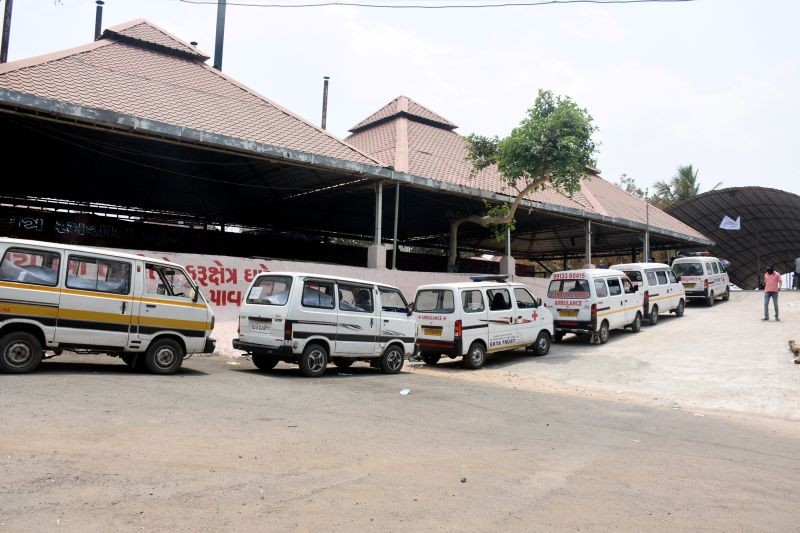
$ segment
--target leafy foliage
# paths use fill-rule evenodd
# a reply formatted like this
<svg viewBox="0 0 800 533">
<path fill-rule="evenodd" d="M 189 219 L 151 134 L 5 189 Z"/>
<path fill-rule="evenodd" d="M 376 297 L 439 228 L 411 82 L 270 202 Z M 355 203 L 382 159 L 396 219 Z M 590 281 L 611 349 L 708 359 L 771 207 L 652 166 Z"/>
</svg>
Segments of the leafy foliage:
<svg viewBox="0 0 800 533">
<path fill-rule="evenodd" d="M 699 169 L 694 169 L 691 164 L 684 166 L 679 166 L 675 175 L 669 180 L 661 180 L 657 182 L 654 187 L 654 192 L 653 203 L 659 207 L 664 208 L 683 201 L 698 195 L 700 191 L 700 183 L 698 180 Z M 713 190 L 720 186 L 723 182 L 719 182 L 710 190 Z"/>
<path fill-rule="evenodd" d="M 620 177 L 619 181 L 616 185 L 627 192 L 639 198 L 645 198 L 645 191 L 640 188 L 637 184 L 635 179 L 623 173 Z"/>
</svg>

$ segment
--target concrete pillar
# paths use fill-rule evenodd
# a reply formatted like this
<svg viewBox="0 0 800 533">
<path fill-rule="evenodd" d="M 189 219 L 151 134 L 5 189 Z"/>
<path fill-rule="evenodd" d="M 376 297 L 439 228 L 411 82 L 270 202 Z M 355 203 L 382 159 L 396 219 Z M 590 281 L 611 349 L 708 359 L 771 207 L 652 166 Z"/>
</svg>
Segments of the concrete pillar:
<svg viewBox="0 0 800 533">
<path fill-rule="evenodd" d="M 382 206 L 383 200 L 382 195 L 383 187 L 383 183 L 379 181 L 376 185 L 375 214 L 374 244 L 369 247 L 368 252 L 368 259 L 367 264 L 368 268 L 378 268 L 382 269 L 386 267 L 386 247 L 382 245 Z"/>
<path fill-rule="evenodd" d="M 505 256 L 502 257 L 500 263 L 500 269 L 499 273 L 507 275 L 510 277 L 514 276 L 516 271 L 515 266 L 515 260 L 511 253 L 511 238 L 510 229 L 507 229 L 506 238 L 506 247 Z"/>
<path fill-rule="evenodd" d="M 592 263 L 592 229 L 591 220 L 587 220 L 585 226 L 585 265 L 587 265 L 587 269 Z"/>
</svg>

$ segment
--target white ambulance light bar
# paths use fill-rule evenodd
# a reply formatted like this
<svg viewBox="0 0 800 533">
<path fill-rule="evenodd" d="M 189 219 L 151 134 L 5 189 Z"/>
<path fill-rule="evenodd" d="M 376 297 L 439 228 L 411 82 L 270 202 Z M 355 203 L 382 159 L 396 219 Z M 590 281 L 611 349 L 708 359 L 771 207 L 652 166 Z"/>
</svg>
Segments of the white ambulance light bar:
<svg viewBox="0 0 800 533">
<path fill-rule="evenodd" d="M 470 277 L 471 280 L 475 282 L 489 281 L 504 282 L 508 279 L 508 275 L 502 274 L 492 275 L 494 274 L 489 274 L 485 275 L 475 275 Z"/>
</svg>

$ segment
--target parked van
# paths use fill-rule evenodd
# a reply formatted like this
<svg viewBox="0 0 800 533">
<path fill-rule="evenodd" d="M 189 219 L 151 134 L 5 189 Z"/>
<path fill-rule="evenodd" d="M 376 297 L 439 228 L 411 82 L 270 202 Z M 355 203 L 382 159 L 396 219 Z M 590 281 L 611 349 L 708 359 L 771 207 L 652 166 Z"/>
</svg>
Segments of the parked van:
<svg viewBox="0 0 800 533">
<path fill-rule="evenodd" d="M 365 360 L 389 374 L 399 373 L 404 364 L 405 357 L 413 354 L 415 323 L 407 302 L 398 288 L 370 281 L 314 274 L 287 272 L 271 272 L 257 276 L 248 289 L 246 299 L 240 309 L 238 336 L 233 342 L 233 347 L 251 354 L 254 365 L 262 370 L 271 370 L 280 361 L 299 365 L 301 372 L 310 378 L 323 375 L 330 361 L 340 368 L 348 368 L 354 361 Z"/>
<path fill-rule="evenodd" d="M 179 369 L 186 354 L 214 352 L 214 341 L 208 337 L 214 325 L 213 311 L 181 265 L 161 260 L 100 249 L 0 237 L 0 370 L 13 373 L 30 372 L 39 366 L 45 350 L 57 356 L 66 350 L 80 353 L 102 353 L 120 357 L 130 366 L 145 367 L 155 374 L 173 374 Z"/>
<path fill-rule="evenodd" d="M 559 343 L 566 333 L 574 333 L 580 336 L 589 335 L 591 343 L 603 344 L 607 342 L 610 330 L 616 329 L 629 328 L 635 333 L 640 332 L 643 316 L 643 296 L 623 271 L 612 269 L 582 269 L 556 272 L 551 275 L 545 305 L 554 314 L 555 341 Z"/>
<path fill-rule="evenodd" d="M 683 285 L 678 282 L 677 278 L 669 265 L 661 263 L 628 263 L 614 265 L 610 267 L 624 272 L 642 294 L 643 300 L 643 316 L 651 326 L 657 324 L 660 313 L 674 313 L 677 318 L 683 316 L 685 308 L 685 295 Z"/>
<path fill-rule="evenodd" d="M 672 269 L 684 288 L 687 298 L 703 299 L 707 306 L 713 306 L 717 298 L 727 301 L 730 296 L 730 286 L 729 277 L 721 261 L 717 257 L 701 256 L 694 256 L 690 257 L 680 257 L 675 259 L 672 264 Z"/>
<path fill-rule="evenodd" d="M 417 321 L 417 349 L 426 365 L 435 365 L 443 355 L 453 358 L 462 357 L 462 365 L 471 369 L 481 368 L 485 364 L 487 354 L 517 348 L 532 348 L 537 355 L 545 355 L 549 352 L 553 330 L 553 319 L 551 314 L 524 284 L 504 282 L 506 276 L 475 276 L 471 282 L 434 284 L 417 287 L 414 310 Z"/>
</svg>

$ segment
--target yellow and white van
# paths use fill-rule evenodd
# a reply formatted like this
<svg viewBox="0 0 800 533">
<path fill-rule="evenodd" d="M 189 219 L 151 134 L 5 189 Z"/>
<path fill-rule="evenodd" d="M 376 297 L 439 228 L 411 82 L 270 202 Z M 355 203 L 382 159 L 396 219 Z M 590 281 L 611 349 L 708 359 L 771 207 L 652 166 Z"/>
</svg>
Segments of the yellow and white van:
<svg viewBox="0 0 800 533">
<path fill-rule="evenodd" d="M 310 377 L 320 377 L 325 371 L 328 363 L 333 362 L 338 368 L 347 368 L 355 361 L 363 360 L 389 374 L 399 373 L 404 364 L 405 357 L 413 354 L 415 322 L 404 297 L 398 288 L 370 281 L 322 275 L 291 272 L 271 272 L 259 275 L 252 282 L 240 310 L 238 336 L 233 342 L 233 348 L 250 353 L 255 366 L 262 370 L 271 370 L 280 361 L 298 364 L 303 375 Z"/>
<path fill-rule="evenodd" d="M 545 355 L 549 352 L 553 330 L 553 318 L 551 314 L 524 284 L 505 282 L 505 276 L 475 276 L 471 281 L 418 286 L 413 309 L 417 322 L 417 349 L 424 362 L 429 365 L 435 365 L 443 354 L 451 358 L 462 357 L 462 366 L 471 369 L 478 369 L 484 365 L 487 353 L 530 347 L 539 355 Z"/>
<path fill-rule="evenodd" d="M 703 256 L 677 257 L 672 264 L 672 269 L 684 288 L 687 298 L 703 299 L 707 306 L 713 306 L 717 298 L 727 301 L 730 296 L 730 286 L 729 277 L 722 262 L 717 257 Z"/>
<path fill-rule="evenodd" d="M 685 306 L 685 295 L 683 285 L 679 282 L 669 265 L 661 263 L 627 263 L 614 265 L 609 268 L 623 271 L 638 288 L 638 292 L 642 293 L 643 299 L 643 315 L 650 325 L 654 325 L 658 323 L 660 313 L 674 313 L 676 317 L 684 316 Z"/>
<path fill-rule="evenodd" d="M 0 237 L 0 371 L 15 373 L 30 372 L 38 367 L 45 353 L 57 355 L 66 350 L 82 353 L 103 353 L 120 357 L 129 365 L 148 369 L 155 374 L 173 374 L 179 369 L 186 354 L 214 352 L 214 341 L 208 337 L 215 323 L 212 310 L 181 265 L 161 260 L 100 249 Z"/>
<path fill-rule="evenodd" d="M 590 342 L 594 344 L 603 344 L 608 341 L 610 330 L 629 328 L 636 334 L 641 330 L 643 297 L 624 272 L 613 269 L 581 269 L 553 273 L 550 278 L 545 304 L 554 315 L 555 339 L 559 343 L 566 333 L 574 333 L 580 336 L 590 334 Z"/>
</svg>

